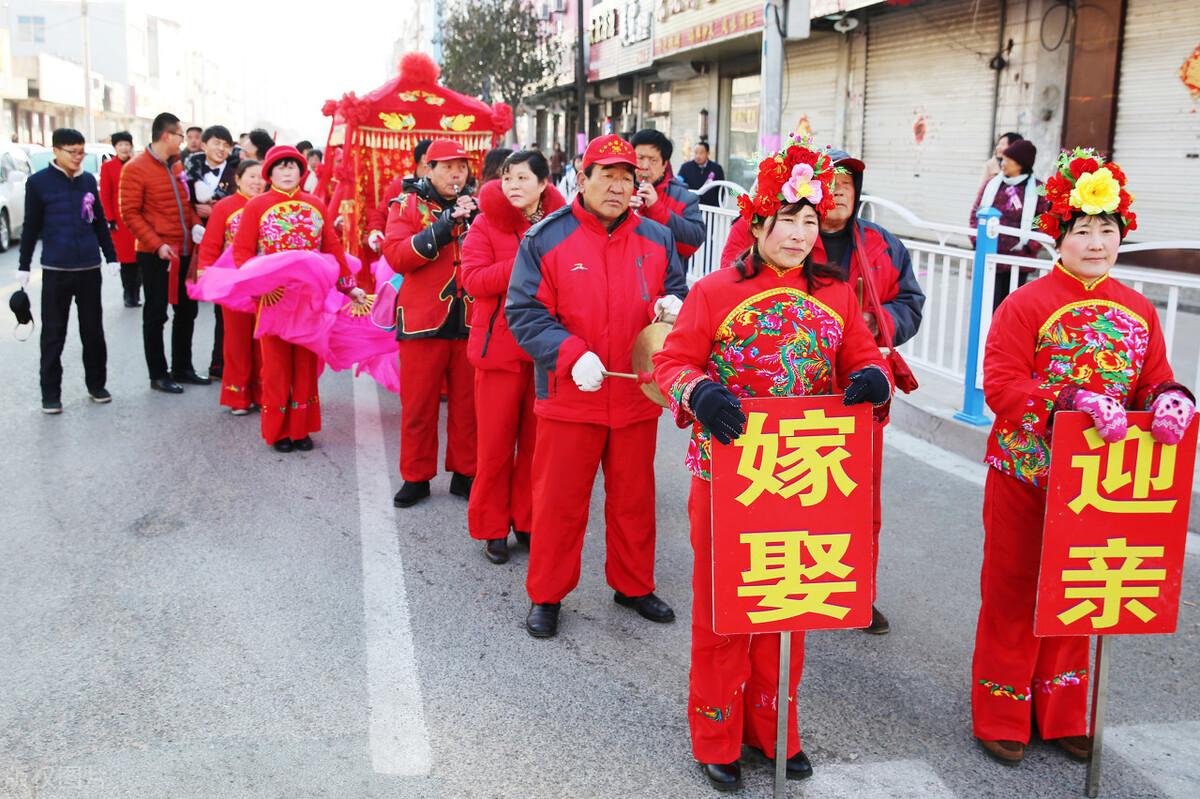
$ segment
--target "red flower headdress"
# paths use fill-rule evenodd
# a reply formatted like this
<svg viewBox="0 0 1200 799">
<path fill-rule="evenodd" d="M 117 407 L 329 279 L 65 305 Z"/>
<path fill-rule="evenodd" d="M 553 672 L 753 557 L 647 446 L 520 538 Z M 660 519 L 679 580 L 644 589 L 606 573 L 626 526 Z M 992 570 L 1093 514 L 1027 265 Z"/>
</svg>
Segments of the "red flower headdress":
<svg viewBox="0 0 1200 799">
<path fill-rule="evenodd" d="M 1107 161 L 1092 148 L 1077 148 L 1072 151 L 1063 151 L 1057 160 L 1055 173 L 1049 177 L 1040 191 L 1049 201 L 1049 209 L 1038 217 L 1037 225 L 1046 234 L 1057 240 L 1064 224 L 1078 213 L 1090 215 L 1112 213 L 1118 217 L 1122 238 L 1137 228 L 1136 215 L 1129 209 L 1134 197 L 1126 189 L 1127 177 L 1117 164 Z"/>
<path fill-rule="evenodd" d="M 812 203 L 821 218 L 835 205 L 832 194 L 834 169 L 828 150 L 814 150 L 807 139 L 798 141 L 789 136 L 784 148 L 777 153 L 765 157 L 759 164 L 756 194 L 742 194 L 737 200 L 741 215 L 752 223 L 757 223 L 775 215 L 783 205 L 806 200 Z"/>
</svg>

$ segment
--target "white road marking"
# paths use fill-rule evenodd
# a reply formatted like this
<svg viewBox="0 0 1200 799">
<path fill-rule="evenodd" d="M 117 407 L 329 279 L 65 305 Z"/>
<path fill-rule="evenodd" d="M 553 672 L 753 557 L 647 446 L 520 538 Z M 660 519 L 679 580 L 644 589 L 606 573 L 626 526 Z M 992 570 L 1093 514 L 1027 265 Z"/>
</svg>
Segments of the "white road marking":
<svg viewBox="0 0 1200 799">
<path fill-rule="evenodd" d="M 353 379 L 355 418 L 356 468 L 361 536 L 365 635 L 370 722 L 369 736 L 372 767 L 376 773 L 403 776 L 424 776 L 431 771 L 431 751 L 417 669 L 402 564 L 390 500 L 391 490 L 376 383 L 368 376 Z"/>
<path fill-rule="evenodd" d="M 1188 531 L 1185 550 L 1187 555 L 1195 555 L 1200 554 L 1200 534 Z M 1192 523 L 1200 522 L 1200 519 L 1193 519 Z"/>
<path fill-rule="evenodd" d="M 884 433 L 885 446 L 894 447 L 897 451 L 915 458 L 928 465 L 977 485 L 984 486 L 987 467 L 981 462 L 975 462 L 897 429 L 893 426 L 889 426 Z"/>
<path fill-rule="evenodd" d="M 812 778 L 803 782 L 802 796 L 817 797 L 824 799 L 955 799 L 955 795 L 940 779 L 930 766 L 923 760 L 900 760 L 887 762 L 856 764 L 842 764 L 816 767 Z"/>
<path fill-rule="evenodd" d="M 1153 784 L 1170 799 L 1191 799 L 1197 795 L 1197 787 L 1200 783 L 1200 721 L 1115 726 L 1106 729 L 1104 739 L 1105 749 L 1114 752 L 1136 767 L 1142 777 Z M 1100 788 L 1103 794 L 1103 777 Z"/>
</svg>

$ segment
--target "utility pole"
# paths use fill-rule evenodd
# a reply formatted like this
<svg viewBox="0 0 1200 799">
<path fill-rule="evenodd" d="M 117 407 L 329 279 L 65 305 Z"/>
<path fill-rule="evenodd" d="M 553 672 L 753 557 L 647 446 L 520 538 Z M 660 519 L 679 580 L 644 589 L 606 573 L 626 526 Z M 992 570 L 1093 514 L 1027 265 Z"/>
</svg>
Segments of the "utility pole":
<svg viewBox="0 0 1200 799">
<path fill-rule="evenodd" d="M 764 7 L 761 60 L 761 92 L 758 146 L 761 156 L 778 150 L 781 141 L 783 72 L 784 60 L 784 42 L 782 30 L 786 14 L 783 0 L 768 0 Z"/>
<path fill-rule="evenodd" d="M 587 129 L 586 119 L 587 109 L 587 75 L 585 57 L 587 42 L 585 38 L 584 7 L 584 0 L 577 0 L 576 5 L 577 27 L 576 60 L 577 120 L 577 134 L 582 134 L 586 139 Z M 577 146 L 576 150 L 577 154 L 582 154 L 582 149 Z"/>
<path fill-rule="evenodd" d="M 88 0 L 81 0 L 82 44 L 82 55 L 84 79 L 84 92 L 85 130 L 88 143 L 95 141 L 95 128 L 92 105 L 92 85 L 90 71 L 90 40 L 88 18 Z"/>
</svg>

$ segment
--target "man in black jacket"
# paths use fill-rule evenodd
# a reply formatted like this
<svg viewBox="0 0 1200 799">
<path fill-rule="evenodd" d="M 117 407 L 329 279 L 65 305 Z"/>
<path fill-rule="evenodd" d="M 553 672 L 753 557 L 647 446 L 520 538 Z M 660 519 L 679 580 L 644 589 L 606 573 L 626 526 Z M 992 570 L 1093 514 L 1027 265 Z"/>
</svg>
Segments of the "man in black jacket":
<svg viewBox="0 0 1200 799">
<path fill-rule="evenodd" d="M 52 138 L 54 160 L 26 182 L 24 231 L 21 239 L 18 279 L 23 287 L 29 284 L 32 255 L 39 238 L 42 242 L 41 262 L 44 274 L 41 297 L 42 332 L 40 377 L 43 413 L 61 414 L 62 351 L 66 339 L 71 301 L 77 303 L 86 385 L 91 400 L 99 404 L 112 401 L 106 387 L 106 347 L 102 321 L 100 257 L 102 250 L 111 275 L 118 275 L 120 267 L 100 200 L 96 177 L 82 168 L 86 141 L 79 131 L 63 128 L 54 131 Z"/>
<path fill-rule="evenodd" d="M 723 168 L 716 162 L 709 159 L 709 147 L 706 141 L 701 141 L 695 145 L 693 152 L 694 159 L 681 164 L 678 175 L 691 190 L 698 190 L 708 183 L 714 181 L 720 181 L 725 179 Z M 700 204 L 710 206 L 720 206 L 720 189 L 715 188 L 707 191 L 700 195 Z"/>
</svg>

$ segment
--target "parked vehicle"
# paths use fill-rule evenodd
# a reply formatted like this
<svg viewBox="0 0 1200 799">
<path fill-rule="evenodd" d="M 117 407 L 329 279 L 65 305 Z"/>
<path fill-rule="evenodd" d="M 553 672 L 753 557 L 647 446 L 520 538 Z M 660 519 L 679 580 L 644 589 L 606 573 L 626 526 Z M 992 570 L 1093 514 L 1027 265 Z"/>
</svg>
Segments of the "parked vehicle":
<svg viewBox="0 0 1200 799">
<path fill-rule="evenodd" d="M 32 172 L 32 165 L 23 147 L 11 145 L 0 145 L 0 252 L 7 251 L 15 240 L 19 238 L 23 229 L 25 202 L 25 184 Z"/>
</svg>

